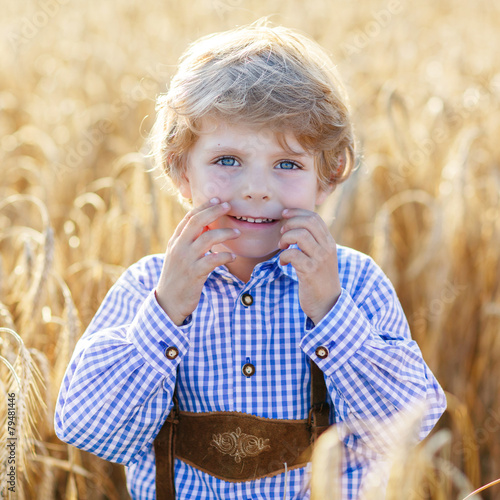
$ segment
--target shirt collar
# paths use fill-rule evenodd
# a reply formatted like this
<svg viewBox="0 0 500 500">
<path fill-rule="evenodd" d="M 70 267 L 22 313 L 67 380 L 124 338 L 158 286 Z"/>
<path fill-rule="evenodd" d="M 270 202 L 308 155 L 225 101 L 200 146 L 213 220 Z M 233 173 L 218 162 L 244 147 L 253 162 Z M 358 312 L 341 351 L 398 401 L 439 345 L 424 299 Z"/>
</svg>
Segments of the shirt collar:
<svg viewBox="0 0 500 500">
<path fill-rule="evenodd" d="M 275 274 L 276 278 L 278 275 L 283 274 L 296 281 L 298 281 L 296 271 L 291 264 L 282 265 L 279 260 L 282 249 L 278 253 L 266 261 L 259 263 L 254 269 L 252 273 L 252 278 L 256 278 L 258 279 Z M 222 265 L 214 269 L 208 276 L 209 279 L 215 274 L 221 275 L 225 278 L 235 278 L 229 271 L 226 266 Z M 289 248 L 299 248 L 297 244 L 292 244 Z"/>
<path fill-rule="evenodd" d="M 277 265 L 281 270 L 282 273 L 286 275 L 290 278 L 296 281 L 298 281 L 298 277 L 295 268 L 290 264 L 282 265 L 279 261 L 279 255 L 280 255 L 282 251 L 281 251 L 274 257 L 277 257 Z M 299 249 L 298 245 L 294 244 L 292 244 L 289 248 Z"/>
</svg>

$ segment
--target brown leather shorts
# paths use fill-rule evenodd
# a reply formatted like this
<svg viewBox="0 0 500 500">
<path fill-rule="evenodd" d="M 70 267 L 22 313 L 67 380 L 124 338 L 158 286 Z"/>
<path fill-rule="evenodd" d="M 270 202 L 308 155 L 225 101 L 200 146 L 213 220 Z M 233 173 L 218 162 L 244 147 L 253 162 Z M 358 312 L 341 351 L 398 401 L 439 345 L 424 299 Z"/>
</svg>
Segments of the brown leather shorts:
<svg viewBox="0 0 500 500">
<path fill-rule="evenodd" d="M 305 466 L 310 459 L 310 455 L 311 433 L 308 420 L 285 420 L 269 419 L 236 412 L 189 413 L 180 411 L 179 414 L 174 447 L 176 457 L 199 469 L 225 481 L 238 482 L 276 475 L 285 471 L 285 462 L 288 469 Z"/>
<path fill-rule="evenodd" d="M 330 409 L 326 399 L 327 392 L 323 375 L 317 366 L 311 362 L 312 375 L 311 390 L 311 406 L 308 419 L 295 420 L 270 419 L 238 412 L 220 412 L 198 413 L 179 411 L 176 402 L 174 407 L 154 441 L 154 446 L 156 465 L 156 490 L 157 500 L 175 500 L 174 467 L 174 456 L 192 466 L 225 481 L 240 482 L 274 476 L 285 471 L 285 463 L 288 470 L 304 466 L 311 460 L 312 446 L 322 432 L 328 428 Z"/>
</svg>

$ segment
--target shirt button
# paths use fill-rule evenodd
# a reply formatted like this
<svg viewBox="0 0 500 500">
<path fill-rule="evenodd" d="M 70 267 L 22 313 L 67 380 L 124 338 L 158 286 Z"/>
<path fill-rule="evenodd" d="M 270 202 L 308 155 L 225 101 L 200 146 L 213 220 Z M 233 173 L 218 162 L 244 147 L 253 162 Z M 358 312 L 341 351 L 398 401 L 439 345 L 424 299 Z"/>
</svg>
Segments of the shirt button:
<svg viewBox="0 0 500 500">
<path fill-rule="evenodd" d="M 317 356 L 321 359 L 324 359 L 328 357 L 329 353 L 328 349 L 327 348 L 323 346 L 319 346 L 316 350 L 315 352 Z"/>
<path fill-rule="evenodd" d="M 242 373 L 247 377 L 251 377 L 255 372 L 255 367 L 254 365 L 250 363 L 246 363 L 242 368 Z"/>
<path fill-rule="evenodd" d="M 248 293 L 244 293 L 241 297 L 241 303 L 246 307 L 247 307 L 253 304 L 253 297 L 249 294 Z"/>
<path fill-rule="evenodd" d="M 166 349 L 165 354 L 166 357 L 171 360 L 175 359 L 178 356 L 179 352 L 177 348 L 172 346 Z"/>
</svg>

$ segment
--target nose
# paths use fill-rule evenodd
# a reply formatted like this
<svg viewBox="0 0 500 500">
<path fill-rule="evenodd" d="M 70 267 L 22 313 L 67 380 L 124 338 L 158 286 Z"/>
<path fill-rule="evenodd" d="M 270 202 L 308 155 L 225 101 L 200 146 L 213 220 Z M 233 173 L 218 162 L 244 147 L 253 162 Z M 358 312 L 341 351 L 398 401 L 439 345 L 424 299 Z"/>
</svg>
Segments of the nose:
<svg viewBox="0 0 500 500">
<path fill-rule="evenodd" d="M 258 200 L 262 200 L 267 201 L 271 199 L 272 193 L 272 189 L 267 175 L 265 169 L 253 168 L 248 168 L 245 176 L 243 180 L 243 185 L 241 193 L 244 199 L 257 201 Z"/>
</svg>

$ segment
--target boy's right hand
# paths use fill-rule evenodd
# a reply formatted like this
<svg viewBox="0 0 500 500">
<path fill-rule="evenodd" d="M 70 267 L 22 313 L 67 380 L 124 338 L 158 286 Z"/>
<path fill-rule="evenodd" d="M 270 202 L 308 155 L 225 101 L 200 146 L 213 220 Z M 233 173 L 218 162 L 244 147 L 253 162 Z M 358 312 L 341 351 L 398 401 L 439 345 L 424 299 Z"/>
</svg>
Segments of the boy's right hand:
<svg viewBox="0 0 500 500">
<path fill-rule="evenodd" d="M 232 262 L 236 256 L 229 252 L 218 252 L 205 255 L 213 246 L 238 237 L 240 233 L 237 229 L 221 228 L 210 230 L 206 227 L 228 212 L 230 208 L 229 202 L 222 203 L 215 198 L 189 211 L 179 224 L 168 243 L 163 267 L 156 290 L 156 297 L 159 304 L 175 324 L 180 326 L 186 318 L 192 313 L 199 303 L 202 289 L 209 273 L 219 266 Z"/>
</svg>

